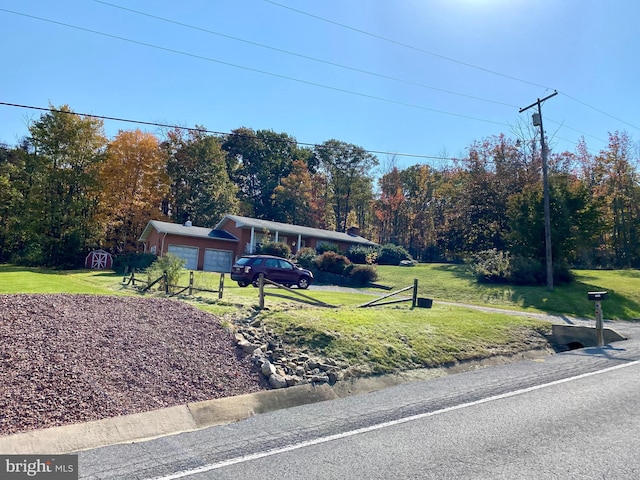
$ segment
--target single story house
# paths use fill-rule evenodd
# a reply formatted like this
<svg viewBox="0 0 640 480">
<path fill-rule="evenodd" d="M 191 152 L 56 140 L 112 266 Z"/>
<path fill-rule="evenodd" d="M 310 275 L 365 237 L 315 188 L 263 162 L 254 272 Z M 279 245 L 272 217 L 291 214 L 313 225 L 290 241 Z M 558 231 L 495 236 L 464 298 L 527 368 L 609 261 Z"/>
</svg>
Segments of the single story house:
<svg viewBox="0 0 640 480">
<path fill-rule="evenodd" d="M 160 255 L 170 252 L 186 260 L 186 268 L 193 270 L 200 270 L 220 272 L 230 272 L 232 264 L 240 255 L 255 253 L 257 246 L 267 241 L 287 243 L 294 253 L 304 247 L 318 248 L 322 244 L 334 245 L 344 252 L 354 245 L 376 246 L 376 243 L 359 236 L 356 228 L 352 228 L 346 233 L 288 224 L 233 215 L 226 215 L 214 228 L 198 227 L 187 221 L 184 225 L 153 220 L 148 223 L 139 239 L 144 245 L 144 252 Z"/>
</svg>

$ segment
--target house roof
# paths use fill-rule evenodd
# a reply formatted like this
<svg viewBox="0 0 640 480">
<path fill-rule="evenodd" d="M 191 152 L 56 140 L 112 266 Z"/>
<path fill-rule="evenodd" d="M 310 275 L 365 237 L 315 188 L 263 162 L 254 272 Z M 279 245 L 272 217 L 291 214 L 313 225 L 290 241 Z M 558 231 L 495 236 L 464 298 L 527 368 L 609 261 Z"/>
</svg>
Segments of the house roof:
<svg viewBox="0 0 640 480">
<path fill-rule="evenodd" d="M 234 236 L 225 231 L 203 227 L 192 226 L 173 223 L 154 220 L 150 220 L 141 235 L 138 241 L 145 242 L 152 231 L 154 229 L 161 233 L 171 234 L 201 238 L 205 238 L 223 240 L 238 242 L 238 239 Z"/>
<path fill-rule="evenodd" d="M 279 234 L 301 235 L 303 237 L 312 237 L 329 241 L 368 245 L 377 245 L 376 243 L 357 235 L 353 235 L 342 232 L 338 232 L 277 222 L 233 215 L 226 215 L 214 228 L 223 230 L 226 221 L 233 221 L 238 228 L 254 228 L 260 231 L 267 230 L 272 233 L 279 232 Z"/>
</svg>

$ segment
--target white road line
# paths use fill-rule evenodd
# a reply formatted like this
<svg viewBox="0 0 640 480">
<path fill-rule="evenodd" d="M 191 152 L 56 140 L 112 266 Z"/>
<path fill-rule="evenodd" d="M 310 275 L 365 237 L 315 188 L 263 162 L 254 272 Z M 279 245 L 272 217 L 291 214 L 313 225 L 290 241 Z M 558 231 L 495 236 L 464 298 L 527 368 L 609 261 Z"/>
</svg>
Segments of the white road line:
<svg viewBox="0 0 640 480">
<path fill-rule="evenodd" d="M 178 472 L 166 476 L 156 477 L 152 480 L 174 480 L 242 463 L 320 444 L 389 427 L 478 405 L 527 393 L 549 387 L 589 377 L 640 364 L 640 360 L 638 360 L 575 376 L 498 395 L 434 411 L 407 417 L 362 428 L 286 446 L 244 456 L 233 458 L 220 462 Z"/>
</svg>

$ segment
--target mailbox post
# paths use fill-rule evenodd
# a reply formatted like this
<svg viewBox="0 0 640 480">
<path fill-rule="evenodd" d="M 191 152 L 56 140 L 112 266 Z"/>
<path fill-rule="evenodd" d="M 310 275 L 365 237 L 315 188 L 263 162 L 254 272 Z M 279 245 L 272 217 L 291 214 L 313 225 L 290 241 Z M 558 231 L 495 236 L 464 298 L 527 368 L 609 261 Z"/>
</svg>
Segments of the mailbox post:
<svg viewBox="0 0 640 480">
<path fill-rule="evenodd" d="M 601 301 L 606 299 L 609 293 L 605 291 L 599 291 L 597 292 L 588 292 L 588 299 L 595 302 L 596 333 L 597 341 L 597 346 L 604 346 L 603 331 L 603 319 Z"/>
</svg>

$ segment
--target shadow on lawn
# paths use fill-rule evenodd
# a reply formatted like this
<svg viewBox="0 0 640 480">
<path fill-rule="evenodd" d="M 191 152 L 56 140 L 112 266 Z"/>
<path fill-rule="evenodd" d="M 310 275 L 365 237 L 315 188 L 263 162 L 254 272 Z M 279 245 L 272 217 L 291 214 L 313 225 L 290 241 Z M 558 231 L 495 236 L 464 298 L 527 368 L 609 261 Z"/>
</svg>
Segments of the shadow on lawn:
<svg viewBox="0 0 640 480">
<path fill-rule="evenodd" d="M 604 319 L 621 320 L 639 320 L 637 312 L 640 312 L 640 303 L 617 293 L 614 288 L 604 288 L 600 285 L 591 284 L 587 280 L 596 280 L 595 276 L 584 276 L 568 285 L 555 286 L 553 292 L 549 292 L 545 286 L 519 286 L 507 284 L 478 284 L 467 265 L 445 264 L 434 268 L 446 272 L 459 279 L 468 281 L 469 285 L 474 285 L 485 299 L 499 298 L 524 308 L 535 308 L 550 314 L 566 315 L 583 318 L 595 318 L 595 306 L 593 301 L 589 301 L 587 295 L 588 291 L 608 291 L 608 297 L 602 304 Z M 619 270 L 620 277 L 636 278 L 640 275 L 637 271 L 631 271 Z"/>
</svg>

